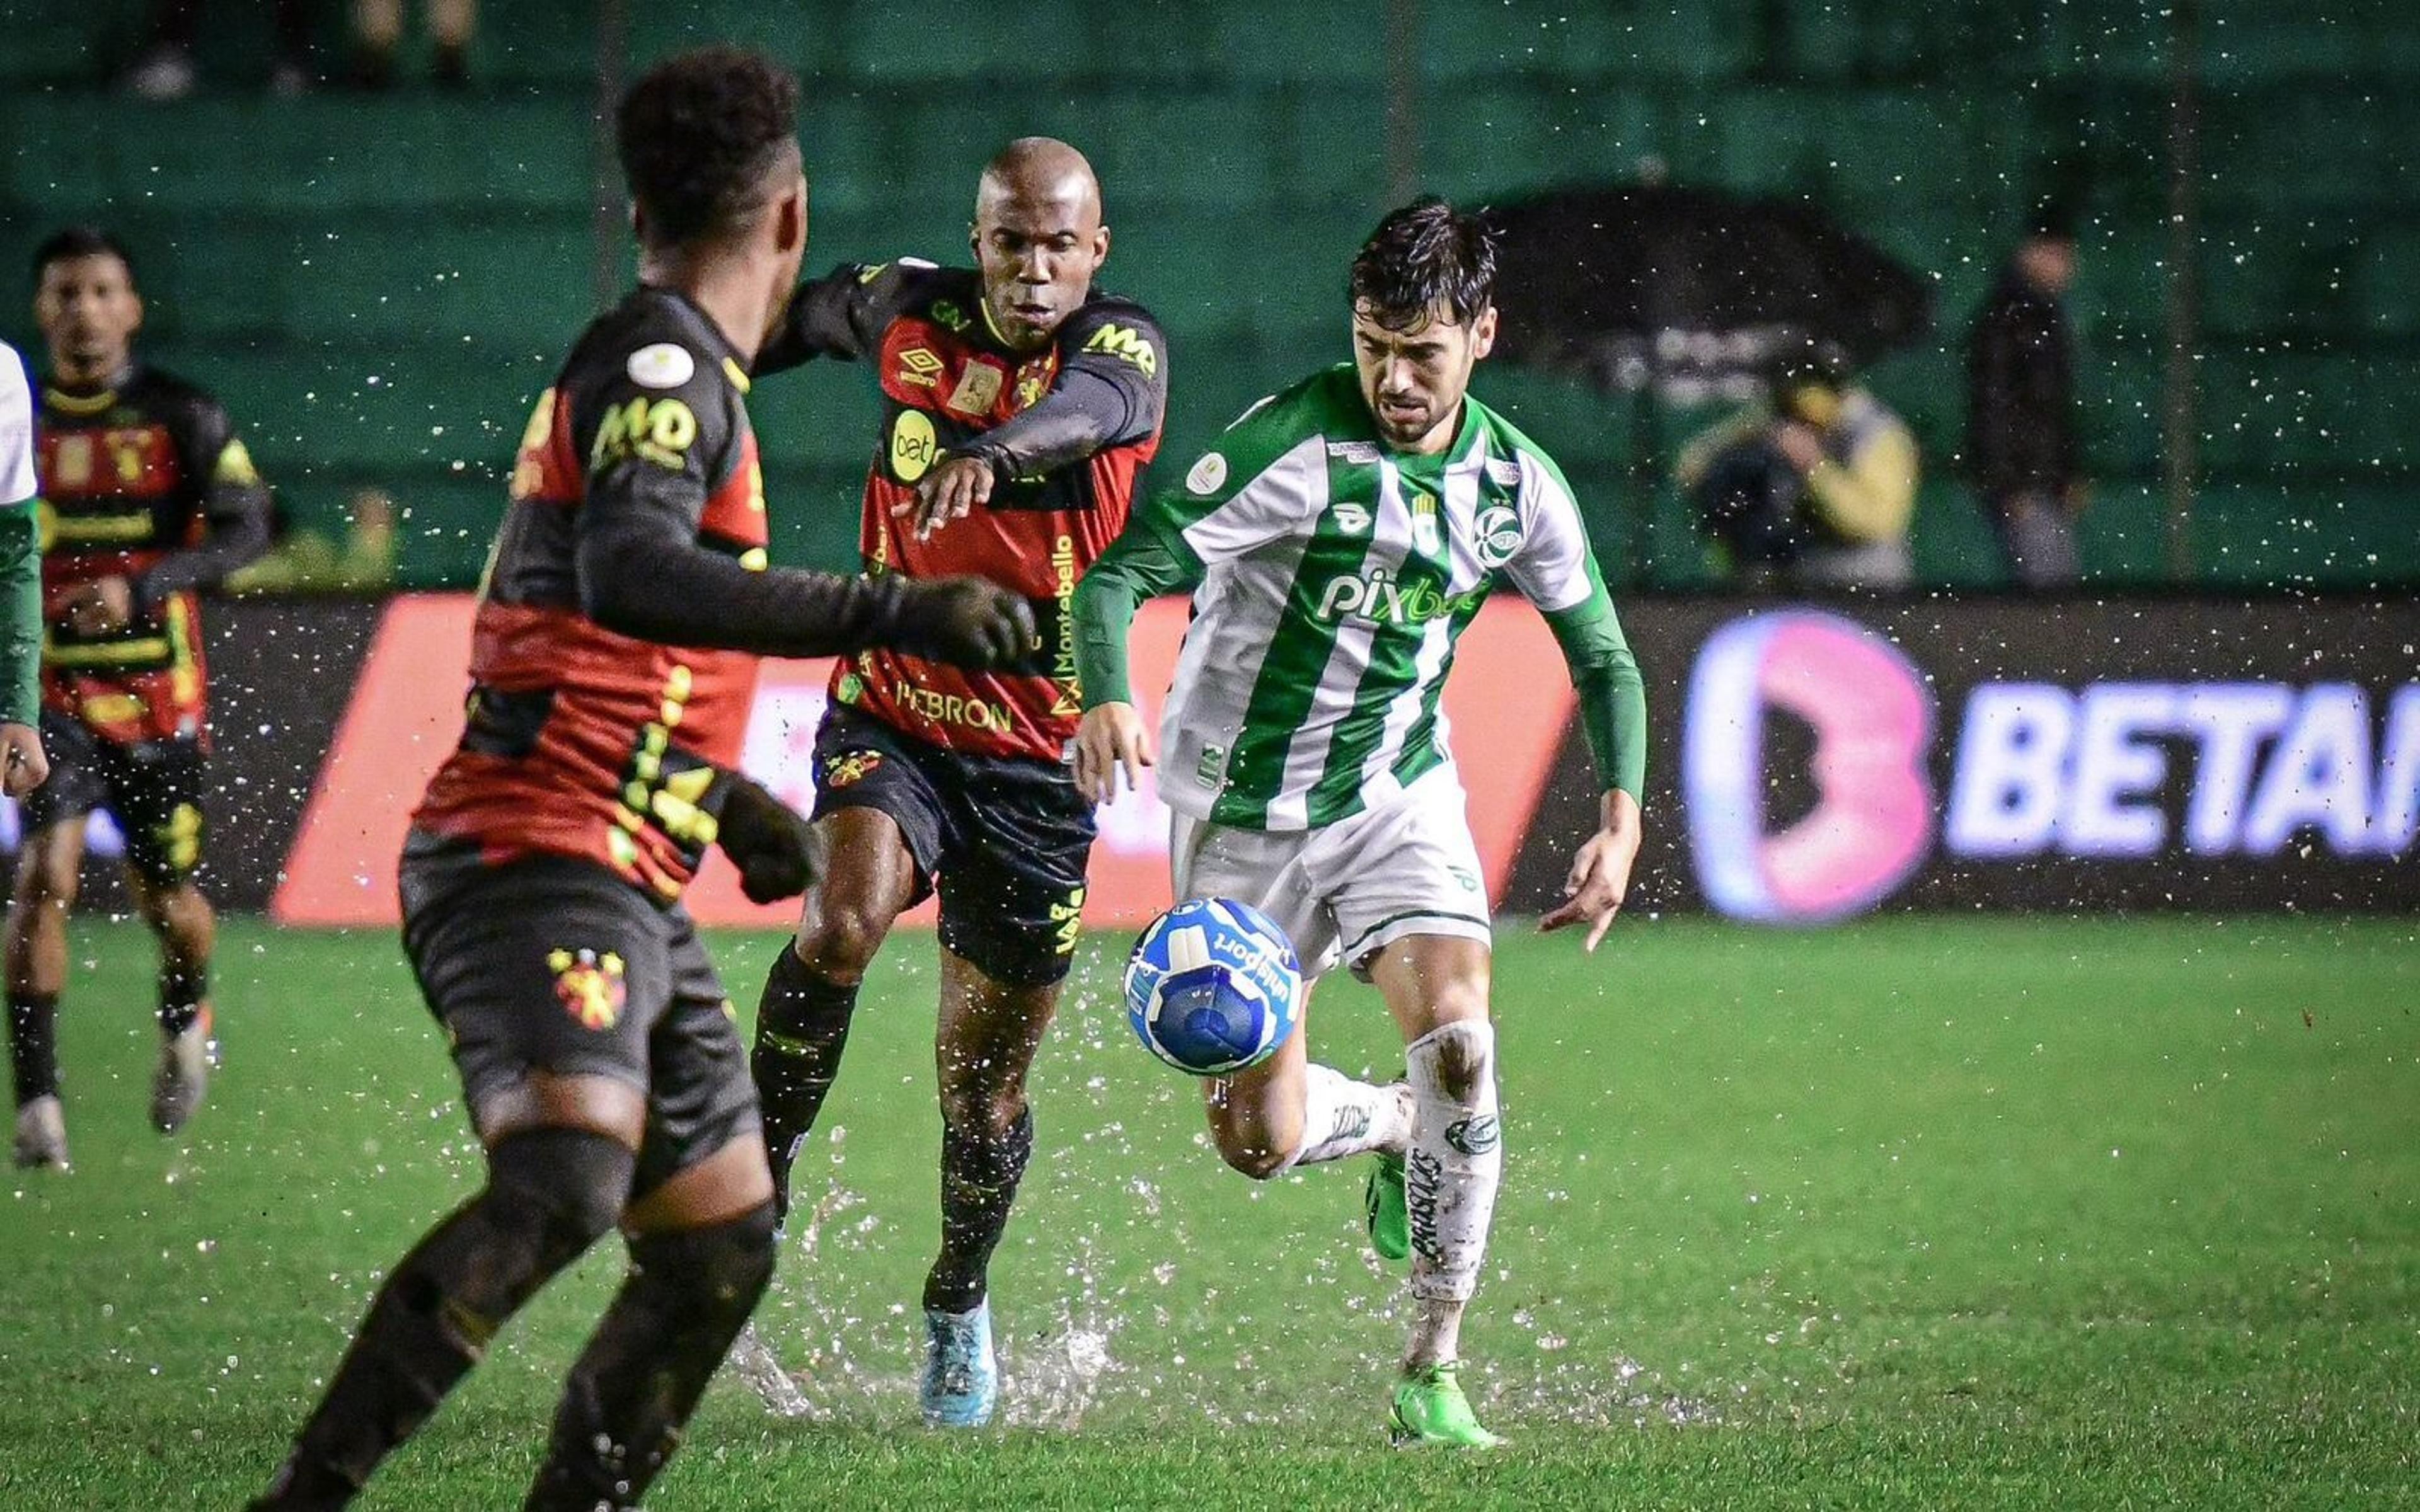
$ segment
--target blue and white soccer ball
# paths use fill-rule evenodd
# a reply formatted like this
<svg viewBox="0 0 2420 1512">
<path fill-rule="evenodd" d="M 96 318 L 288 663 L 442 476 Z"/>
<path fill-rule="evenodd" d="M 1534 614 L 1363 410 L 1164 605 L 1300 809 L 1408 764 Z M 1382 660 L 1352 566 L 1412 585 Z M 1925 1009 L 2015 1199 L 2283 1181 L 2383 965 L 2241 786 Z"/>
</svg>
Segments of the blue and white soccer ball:
<svg viewBox="0 0 2420 1512">
<path fill-rule="evenodd" d="M 1301 964 L 1284 932 L 1263 913 L 1238 901 L 1209 899 L 1182 903 L 1155 920 L 1141 934 L 1131 953 L 1123 982 L 1130 1026 L 1148 1050 L 1177 1070 L 1202 1076 L 1226 1075 L 1261 1062 L 1276 1052 L 1295 1028 L 1305 994 Z"/>
</svg>

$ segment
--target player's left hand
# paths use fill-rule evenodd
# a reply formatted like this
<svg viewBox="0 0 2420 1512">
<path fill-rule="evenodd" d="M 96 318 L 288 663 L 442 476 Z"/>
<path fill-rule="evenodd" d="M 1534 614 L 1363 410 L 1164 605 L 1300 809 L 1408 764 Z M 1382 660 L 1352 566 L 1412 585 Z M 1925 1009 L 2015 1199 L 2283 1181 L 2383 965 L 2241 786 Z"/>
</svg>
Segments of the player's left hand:
<svg viewBox="0 0 2420 1512">
<path fill-rule="evenodd" d="M 752 903 L 767 904 L 802 894 L 822 873 L 825 847 L 820 833 L 764 786 L 734 771 L 723 779 L 728 783 L 718 815 L 717 841 L 739 872 L 742 892 Z"/>
<path fill-rule="evenodd" d="M 49 774 L 49 764 L 36 726 L 14 722 L 0 722 L 0 792 L 11 798 L 20 798 L 40 786 Z"/>
<path fill-rule="evenodd" d="M 1616 916 L 1625 897 L 1641 838 L 1640 810 L 1637 799 L 1619 790 L 1607 793 L 1603 803 L 1603 826 L 1582 845 L 1567 877 L 1563 903 L 1541 918 L 1541 931 L 1551 932 L 1582 922 L 1590 926 L 1584 941 L 1586 950 L 1593 952 Z"/>
<path fill-rule="evenodd" d="M 98 636 L 111 634 L 127 626 L 133 615 L 133 595 L 132 584 L 126 577 L 114 575 L 94 579 L 72 590 L 64 602 L 70 629 L 80 636 Z"/>
<path fill-rule="evenodd" d="M 894 518 L 913 515 L 915 533 L 920 541 L 989 500 L 996 481 L 991 463 L 980 457 L 957 456 L 943 459 L 917 484 L 914 497 L 892 507 Z"/>
</svg>

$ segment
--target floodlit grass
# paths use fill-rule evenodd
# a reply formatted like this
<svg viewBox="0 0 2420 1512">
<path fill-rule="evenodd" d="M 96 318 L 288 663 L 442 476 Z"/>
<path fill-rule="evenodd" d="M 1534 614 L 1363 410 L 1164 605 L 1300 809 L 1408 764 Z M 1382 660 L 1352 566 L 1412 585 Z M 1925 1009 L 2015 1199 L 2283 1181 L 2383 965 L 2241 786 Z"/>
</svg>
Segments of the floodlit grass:
<svg viewBox="0 0 2420 1512">
<path fill-rule="evenodd" d="M 935 1230 L 930 937 L 902 936 L 870 982 L 846 1072 L 800 1170 L 806 1204 L 761 1322 L 823 1420 L 773 1419 L 741 1385 L 720 1382 L 650 1503 L 660 1509 L 891 1506 L 2420 1506 L 2420 953 L 2411 920 L 1894 921 L 1811 935 L 1632 919 L 1597 957 L 1508 930 L 1497 972 L 1509 1166 L 1487 1280 L 1465 1342 L 1483 1420 L 1514 1442 L 1486 1459 L 1390 1452 L 1382 1433 L 1383 1391 L 1402 1332 L 1400 1284 L 1359 1242 L 1359 1169 L 1316 1170 L 1261 1187 L 1225 1171 L 1200 1138 L 1194 1089 L 1130 1044 L 1096 946 L 1037 1073 L 1038 1154 L 993 1277 L 1012 1423 L 970 1438 L 928 1435 L 914 1419 L 915 1299 Z M 293 934 L 230 921 L 216 981 L 227 1065 L 185 1142 L 159 1139 L 142 1123 L 152 1050 L 149 947 L 132 926 L 82 925 L 62 1028 L 76 1171 L 0 1178 L 0 1507 L 228 1507 L 260 1487 L 387 1264 L 477 1180 L 447 1060 L 388 935 Z M 363 1505 L 396 1509 L 516 1506 L 566 1367 L 617 1269 L 603 1250 L 536 1303 L 427 1430 L 387 1466 Z M 1399 1056 L 1372 993 L 1341 981 L 1325 990 L 1311 1026 L 1326 1059 L 1391 1072 Z M 737 935 L 716 945 L 744 1011 L 775 942 Z"/>
</svg>

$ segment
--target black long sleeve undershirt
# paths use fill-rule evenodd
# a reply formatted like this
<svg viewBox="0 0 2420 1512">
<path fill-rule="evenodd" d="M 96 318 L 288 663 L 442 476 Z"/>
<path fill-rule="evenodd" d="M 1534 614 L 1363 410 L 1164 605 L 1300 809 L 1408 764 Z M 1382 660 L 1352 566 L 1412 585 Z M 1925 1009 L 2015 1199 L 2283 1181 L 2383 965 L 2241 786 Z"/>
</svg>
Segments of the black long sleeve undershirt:
<svg viewBox="0 0 2420 1512">
<path fill-rule="evenodd" d="M 871 644 L 897 643 L 908 629 L 908 583 L 896 578 L 866 579 L 800 569 L 749 570 L 734 558 L 697 544 L 690 515 L 675 500 L 655 497 L 681 491 L 680 475 L 642 463 L 623 465 L 613 486 L 593 487 L 580 517 L 577 559 L 582 610 L 607 630 L 655 642 L 798 657 L 845 654 Z"/>
</svg>

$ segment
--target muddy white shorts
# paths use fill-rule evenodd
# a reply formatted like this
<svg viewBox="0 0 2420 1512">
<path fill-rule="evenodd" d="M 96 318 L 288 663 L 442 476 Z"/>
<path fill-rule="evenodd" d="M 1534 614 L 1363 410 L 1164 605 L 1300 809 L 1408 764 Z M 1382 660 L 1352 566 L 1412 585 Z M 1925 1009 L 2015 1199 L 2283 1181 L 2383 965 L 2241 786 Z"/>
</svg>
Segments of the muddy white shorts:
<svg viewBox="0 0 2420 1512">
<path fill-rule="evenodd" d="M 1310 978 L 1343 962 L 1362 975 L 1368 960 L 1384 946 L 1412 934 L 1440 934 L 1491 940 L 1490 910 L 1481 867 L 1467 824 L 1466 798 L 1455 769 L 1449 762 L 1419 777 L 1388 802 L 1325 827 L 1292 831 L 1264 831 L 1226 826 L 1177 813 L 1170 849 L 1175 898 L 1228 898 L 1252 904 L 1286 930 Z"/>
</svg>

